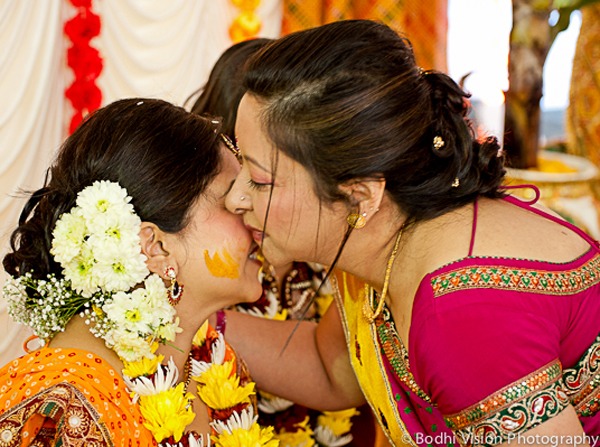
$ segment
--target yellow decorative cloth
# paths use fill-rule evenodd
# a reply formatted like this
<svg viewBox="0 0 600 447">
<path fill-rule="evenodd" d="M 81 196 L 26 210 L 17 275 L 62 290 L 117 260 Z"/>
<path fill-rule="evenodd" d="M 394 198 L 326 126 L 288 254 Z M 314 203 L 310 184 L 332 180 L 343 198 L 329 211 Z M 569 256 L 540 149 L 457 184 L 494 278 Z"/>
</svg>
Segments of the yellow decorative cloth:
<svg viewBox="0 0 600 447">
<path fill-rule="evenodd" d="M 366 322 L 362 314 L 362 305 L 365 296 L 364 283 L 345 273 L 337 272 L 338 285 L 334 286 L 337 304 L 340 311 L 352 365 L 362 390 L 374 413 L 389 439 L 392 446 L 415 445 L 401 417 L 389 383 L 387 377 L 375 326 Z"/>
</svg>

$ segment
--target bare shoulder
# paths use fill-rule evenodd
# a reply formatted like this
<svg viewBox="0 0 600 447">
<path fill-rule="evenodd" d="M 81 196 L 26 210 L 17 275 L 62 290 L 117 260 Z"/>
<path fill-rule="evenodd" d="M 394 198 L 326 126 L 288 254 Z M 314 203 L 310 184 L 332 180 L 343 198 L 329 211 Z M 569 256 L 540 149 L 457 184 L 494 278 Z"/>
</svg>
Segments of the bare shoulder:
<svg viewBox="0 0 600 447">
<path fill-rule="evenodd" d="M 473 255 L 481 255 L 522 258 L 552 262 L 568 262 L 580 256 L 589 250 L 590 246 L 581 236 L 568 227 L 503 200 L 481 199 L 479 203 L 478 218 Z M 536 205 L 537 208 L 549 214 L 560 217 L 546 208 Z"/>
</svg>

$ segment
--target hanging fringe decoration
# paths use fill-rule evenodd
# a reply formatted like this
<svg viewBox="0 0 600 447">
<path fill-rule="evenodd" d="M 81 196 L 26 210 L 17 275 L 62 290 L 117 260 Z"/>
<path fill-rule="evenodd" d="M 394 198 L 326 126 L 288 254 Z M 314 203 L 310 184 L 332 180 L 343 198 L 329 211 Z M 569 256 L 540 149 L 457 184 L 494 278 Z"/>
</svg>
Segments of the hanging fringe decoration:
<svg viewBox="0 0 600 447">
<path fill-rule="evenodd" d="M 233 22 L 229 29 L 230 36 L 233 42 L 236 43 L 256 37 L 261 28 L 261 18 L 254 12 L 260 3 L 260 0 L 232 0 L 234 5 L 241 9 L 241 12 Z"/>
<path fill-rule="evenodd" d="M 72 84 L 65 90 L 65 96 L 71 103 L 74 109 L 69 128 L 69 133 L 73 132 L 86 115 L 100 107 L 102 98 L 102 92 L 96 84 L 96 80 L 103 69 L 103 62 L 98 50 L 90 46 L 90 40 L 100 34 L 101 25 L 99 16 L 92 12 L 92 0 L 69 0 L 72 5 L 78 9 L 77 15 L 65 23 L 64 31 L 72 43 L 67 52 L 67 64 L 73 70 L 75 77 Z"/>
</svg>

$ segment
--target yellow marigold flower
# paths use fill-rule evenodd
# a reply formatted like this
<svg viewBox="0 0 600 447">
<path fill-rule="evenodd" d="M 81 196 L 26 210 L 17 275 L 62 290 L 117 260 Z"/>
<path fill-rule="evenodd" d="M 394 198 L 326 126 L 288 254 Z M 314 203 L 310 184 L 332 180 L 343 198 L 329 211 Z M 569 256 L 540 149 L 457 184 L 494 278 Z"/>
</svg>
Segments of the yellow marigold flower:
<svg viewBox="0 0 600 447">
<path fill-rule="evenodd" d="M 157 443 L 173 435 L 176 442 L 180 440 L 187 425 L 191 423 L 195 416 L 190 406 L 187 408 L 189 400 L 195 397 L 189 393 L 184 393 L 184 383 L 180 383 L 176 387 L 164 392 L 154 395 L 140 396 L 140 410 L 145 420 L 143 425 L 152 432 Z"/>
<path fill-rule="evenodd" d="M 283 321 L 287 320 L 288 312 L 287 314 L 287 309 L 282 309 L 282 311 L 281 312 L 277 312 L 273 317 L 272 320 L 279 321 Z"/>
<path fill-rule="evenodd" d="M 193 344 L 197 346 L 201 346 L 205 343 L 208 327 L 208 320 L 206 320 L 198 330 L 195 335 L 193 339 Z"/>
<path fill-rule="evenodd" d="M 124 361 L 124 366 L 123 373 L 128 376 L 132 378 L 143 376 L 149 376 L 153 374 L 157 371 L 158 366 L 164 359 L 164 355 L 159 355 L 150 360 L 144 356 L 140 361 L 136 362 L 130 362 Z"/>
<path fill-rule="evenodd" d="M 214 447 L 279 447 L 279 441 L 273 438 L 273 428 L 271 427 L 261 428 L 258 424 L 254 423 L 250 430 L 238 429 L 233 430 L 231 434 L 225 432 L 218 436 L 211 436 L 212 440 L 215 442 Z"/>
<path fill-rule="evenodd" d="M 220 410 L 229 408 L 244 402 L 250 402 L 249 396 L 255 394 L 254 387 L 255 385 L 253 381 L 243 387 L 239 387 L 239 376 L 232 377 L 233 365 L 233 360 L 220 365 L 214 364 L 205 372 L 199 377 L 194 377 L 200 384 L 198 387 L 198 393 L 201 399 L 210 407 L 216 410 Z"/>
<path fill-rule="evenodd" d="M 351 417 L 359 413 L 356 409 L 352 408 L 351 409 L 332 412 L 323 412 L 323 414 L 318 416 L 317 420 L 317 424 L 329 428 L 335 436 L 342 436 L 350 431 L 352 426 Z"/>
<path fill-rule="evenodd" d="M 287 446 L 296 446 L 301 445 L 304 447 L 311 447 L 315 445 L 314 439 L 312 438 L 313 432 L 308 425 L 309 417 L 307 416 L 305 420 L 295 425 L 299 429 L 294 432 L 287 432 L 283 430 L 273 436 L 280 441 L 280 446 L 284 447 Z"/>
</svg>

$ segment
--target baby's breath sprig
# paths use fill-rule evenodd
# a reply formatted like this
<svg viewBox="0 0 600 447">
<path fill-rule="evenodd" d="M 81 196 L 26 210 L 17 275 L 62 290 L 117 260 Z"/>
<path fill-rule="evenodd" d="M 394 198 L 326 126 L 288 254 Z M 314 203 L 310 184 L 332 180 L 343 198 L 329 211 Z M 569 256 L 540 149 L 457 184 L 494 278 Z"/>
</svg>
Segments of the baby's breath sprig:
<svg viewBox="0 0 600 447">
<path fill-rule="evenodd" d="M 19 278 L 10 277 L 4 287 L 4 296 L 8 299 L 9 315 L 16 321 L 31 327 L 34 333 L 41 339 L 47 341 L 59 332 L 63 331 L 71 318 L 82 308 L 89 308 L 94 301 L 103 301 L 106 297 L 99 293 L 95 294 L 88 298 L 83 297 L 72 290 L 69 281 L 62 278 L 58 278 L 53 274 L 48 275 L 47 279 L 34 279 L 31 273 L 27 273 Z"/>
</svg>

